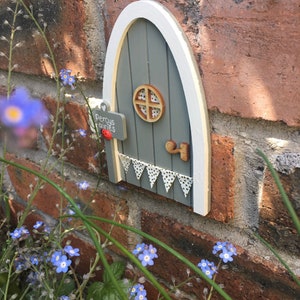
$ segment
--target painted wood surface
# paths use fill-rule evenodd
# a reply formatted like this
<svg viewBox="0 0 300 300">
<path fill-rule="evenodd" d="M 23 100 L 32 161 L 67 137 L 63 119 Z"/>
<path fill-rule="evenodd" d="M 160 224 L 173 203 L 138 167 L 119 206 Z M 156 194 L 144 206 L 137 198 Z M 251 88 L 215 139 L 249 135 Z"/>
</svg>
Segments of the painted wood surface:
<svg viewBox="0 0 300 300">
<path fill-rule="evenodd" d="M 104 71 L 103 94 L 103 99 L 110 102 L 111 109 L 114 111 L 119 111 L 117 100 L 120 95 L 124 96 L 128 91 L 121 92 L 123 87 L 116 88 L 117 80 L 117 73 L 121 68 L 130 70 L 130 66 L 122 62 L 121 57 L 124 53 L 124 49 L 123 44 L 128 44 L 128 37 L 127 33 L 135 22 L 145 19 L 155 25 L 166 42 L 176 64 L 180 79 L 182 83 L 184 97 L 186 104 L 190 124 L 191 142 L 191 171 L 194 182 L 191 200 L 194 212 L 205 215 L 210 211 L 210 166 L 211 162 L 210 137 L 210 132 L 204 91 L 198 69 L 189 43 L 180 25 L 170 12 L 162 5 L 155 1 L 145 0 L 141 0 L 129 4 L 122 12 L 119 16 L 114 26 L 108 45 Z M 109 177 L 112 182 L 117 182 L 123 179 L 122 170 L 118 156 L 120 144 L 115 138 L 111 141 L 106 143 L 106 151 L 109 168 Z M 137 130 L 128 134 L 128 140 L 131 135 L 137 135 Z M 177 124 L 181 124 L 182 120 L 179 115 L 177 118 Z M 133 119 L 127 121 L 133 124 L 137 121 Z M 130 81 L 130 78 L 125 79 Z"/>
<path fill-rule="evenodd" d="M 180 155 L 172 155 L 165 150 L 165 143 L 170 139 L 180 143 L 182 142 L 191 143 L 190 138 L 189 120 L 182 85 L 174 59 L 166 42 L 156 27 L 150 22 L 144 19 L 140 19 L 133 24 L 128 32 L 121 51 L 116 83 L 118 112 L 126 115 L 127 125 L 128 137 L 125 141 L 121 143 L 119 151 L 124 154 L 142 161 L 189 176 L 191 176 L 191 166 L 190 161 L 185 162 L 180 159 Z M 132 101 L 134 89 L 144 84 L 149 84 L 155 87 L 160 91 L 165 103 L 165 110 L 162 118 L 156 122 L 150 123 L 143 120 L 138 116 L 134 109 Z M 185 197 L 177 180 L 167 194 L 161 177 L 160 176 L 152 189 L 150 186 L 146 170 L 139 181 L 137 179 L 132 165 L 127 174 L 123 174 L 126 181 L 191 206 L 190 196 L 193 190 L 191 190 L 189 195 Z"/>
</svg>

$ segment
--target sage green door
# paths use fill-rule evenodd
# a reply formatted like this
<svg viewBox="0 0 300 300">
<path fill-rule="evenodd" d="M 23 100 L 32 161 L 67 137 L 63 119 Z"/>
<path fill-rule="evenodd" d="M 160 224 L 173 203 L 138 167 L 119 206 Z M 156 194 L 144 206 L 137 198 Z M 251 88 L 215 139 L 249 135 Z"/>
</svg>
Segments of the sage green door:
<svg viewBox="0 0 300 300">
<path fill-rule="evenodd" d="M 117 69 L 116 94 L 116 107 L 115 111 L 124 114 L 126 118 L 127 134 L 127 140 L 118 142 L 118 152 L 131 159 L 130 165 L 126 173 L 123 169 L 123 180 L 129 183 L 143 188 L 185 204 L 191 206 L 192 186 L 188 193 L 184 194 L 182 186 L 177 177 L 167 193 L 166 188 L 166 182 L 160 174 L 151 188 L 148 172 L 145 167 L 140 178 L 137 178 L 137 172 L 134 168 L 133 161 L 141 162 L 180 174 L 192 177 L 191 163 L 193 158 L 190 152 L 188 161 L 181 160 L 180 154 L 171 154 L 166 151 L 165 145 L 168 140 L 176 141 L 178 148 L 182 142 L 191 145 L 190 129 L 189 120 L 183 88 L 173 56 L 164 38 L 155 26 L 146 19 L 137 19 L 131 26 L 124 40 Z M 138 114 L 133 103 L 134 90 L 143 85 L 149 85 L 159 91 L 163 99 L 165 109 L 161 111 L 162 115 L 158 120 L 149 122 L 142 119 Z M 141 113 L 146 113 L 147 107 L 142 107 Z M 157 114 L 154 108 L 153 116 Z"/>
</svg>

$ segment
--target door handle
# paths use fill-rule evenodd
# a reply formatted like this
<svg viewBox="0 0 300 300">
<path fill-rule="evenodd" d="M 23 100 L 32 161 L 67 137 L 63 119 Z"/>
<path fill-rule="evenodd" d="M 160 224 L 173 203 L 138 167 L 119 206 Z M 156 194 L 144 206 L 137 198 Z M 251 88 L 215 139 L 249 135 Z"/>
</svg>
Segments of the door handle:
<svg viewBox="0 0 300 300">
<path fill-rule="evenodd" d="M 190 157 L 190 152 L 189 147 L 190 147 L 188 143 L 184 142 L 180 143 L 179 149 L 178 147 L 177 149 L 177 144 L 176 142 L 172 140 L 168 140 L 165 144 L 165 148 L 167 152 L 171 154 L 175 154 L 180 153 L 180 159 L 184 161 L 188 161 Z"/>
</svg>

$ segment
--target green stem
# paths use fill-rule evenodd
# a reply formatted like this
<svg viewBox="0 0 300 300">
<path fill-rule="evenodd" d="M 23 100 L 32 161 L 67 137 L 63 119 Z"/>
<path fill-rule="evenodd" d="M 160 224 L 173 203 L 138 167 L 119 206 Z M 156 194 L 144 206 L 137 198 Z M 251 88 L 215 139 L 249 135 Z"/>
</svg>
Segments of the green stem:
<svg viewBox="0 0 300 300">
<path fill-rule="evenodd" d="M 146 233 L 140 230 L 130 226 L 118 223 L 114 221 L 99 217 L 88 216 L 84 215 L 81 211 L 77 206 L 75 202 L 70 195 L 65 192 L 62 188 L 48 178 L 44 176 L 38 172 L 30 169 L 14 162 L 10 161 L 0 157 L 0 162 L 6 163 L 15 167 L 26 171 L 35 175 L 43 180 L 49 184 L 65 197 L 68 202 L 73 206 L 73 210 L 76 214 L 83 222 L 91 237 L 102 261 L 104 267 L 108 267 L 108 273 L 111 279 L 113 284 L 116 288 L 121 297 L 124 293 L 120 288 L 115 278 L 103 253 L 103 250 L 99 244 L 96 238 L 92 228 L 91 223 L 88 219 L 93 219 L 108 223 L 113 224 L 118 227 L 120 227 L 133 232 L 140 235 L 147 239 L 152 241 L 170 253 L 177 258 L 186 265 L 198 275 L 207 282 L 215 288 L 215 289 L 224 299 L 229 300 L 232 298 L 224 291 L 212 280 L 207 277 L 200 269 L 187 259 L 178 252 L 173 249 L 166 244 Z"/>
<path fill-rule="evenodd" d="M 100 132 L 99 132 L 97 124 L 95 120 L 92 111 L 93 113 L 91 106 L 90 106 L 88 97 L 86 97 L 80 85 L 81 84 L 77 84 L 76 86 L 80 92 L 80 93 L 83 97 L 88 108 L 88 112 L 92 123 L 92 127 L 94 128 L 97 139 L 96 140 L 99 150 L 99 154 L 101 150 L 101 139 L 100 141 L 101 136 Z"/>
<path fill-rule="evenodd" d="M 16 257 L 16 253 L 10 263 L 9 270 L 7 278 L 7 280 L 5 288 L 4 300 L 6 300 L 8 295 L 8 290 L 10 286 L 10 282 L 11 276 L 13 265 L 13 261 L 14 261 Z"/>
<path fill-rule="evenodd" d="M 77 206 L 75 202 L 70 195 L 69 195 L 59 186 L 48 178 L 44 176 L 38 172 L 27 168 L 19 164 L 12 162 L 0 157 L 0 162 L 6 163 L 13 166 L 26 171 L 33 174 L 49 184 L 57 190 L 61 195 L 65 197 L 68 202 L 72 205 L 74 211 L 80 218 L 84 224 L 91 238 L 103 264 L 105 269 L 107 269 L 107 272 L 112 282 L 119 294 L 122 299 L 127 300 L 127 296 L 121 288 L 118 283 L 109 265 L 105 256 L 102 248 L 99 244 L 91 226 L 90 227 L 90 223 L 86 217 Z"/>
<path fill-rule="evenodd" d="M 94 272 L 97 266 L 100 259 L 99 255 L 100 254 L 96 253 L 96 256 L 93 262 L 92 267 L 91 265 L 88 273 L 86 277 L 87 278 L 84 278 L 82 283 L 78 285 L 78 290 L 77 288 L 76 294 L 78 294 L 82 295 L 82 292 L 86 287 L 91 277 L 91 276 Z"/>
<path fill-rule="evenodd" d="M 58 72 L 57 68 L 56 66 L 54 54 L 51 47 L 49 42 L 45 34 L 45 32 L 36 19 L 33 14 L 29 7 L 25 4 L 23 0 L 18 0 L 18 4 L 19 2 L 24 8 L 29 16 L 33 21 L 35 24 L 35 25 L 42 36 L 43 39 L 49 52 L 50 57 L 54 70 L 55 75 L 57 78 Z"/>
<path fill-rule="evenodd" d="M 13 45 L 15 33 L 16 31 L 15 25 L 17 16 L 18 16 L 19 3 L 16 3 L 15 11 L 14 12 L 13 16 L 13 21 L 11 27 L 11 31 L 9 43 L 9 47 L 8 64 L 8 68 L 7 87 L 7 98 L 9 98 L 11 93 L 12 88 L 11 85 L 11 77 L 13 69 L 12 62 L 13 49 L 14 49 Z"/>
<path fill-rule="evenodd" d="M 205 275 L 200 269 L 187 259 L 178 252 L 163 242 L 148 234 L 140 230 L 130 226 L 123 224 L 118 223 L 114 221 L 104 218 L 93 216 L 86 216 L 86 218 L 95 220 L 111 224 L 115 224 L 114 225 L 135 233 L 145 238 L 146 239 L 151 241 L 167 251 L 175 257 L 186 265 L 198 275 L 207 282 L 214 287 L 215 290 L 225 299 L 231 299 L 229 295 L 222 289 L 212 280 Z"/>
<path fill-rule="evenodd" d="M 157 281 L 153 275 L 146 269 L 136 257 L 123 246 L 120 242 L 113 238 L 110 234 L 105 231 L 100 227 L 91 222 L 90 225 L 92 227 L 105 237 L 105 238 L 111 242 L 129 258 L 130 260 L 134 262 L 137 266 L 149 280 L 157 289 L 167 300 L 171 300 L 170 296 L 168 294 L 165 290 Z M 89 218 L 89 215 L 85 217 Z"/>
<path fill-rule="evenodd" d="M 85 216 L 82 215 L 80 218 L 83 222 L 94 244 L 102 262 L 104 267 L 108 274 L 114 286 L 117 290 L 119 294 L 119 295 L 122 299 L 127 300 L 127 296 L 118 283 L 115 277 L 107 260 L 104 254 L 104 252 L 101 245 L 99 244 L 95 234 L 92 227 L 86 219 Z"/>
<path fill-rule="evenodd" d="M 214 286 L 211 286 L 209 295 L 208 296 L 207 300 L 210 300 L 212 296 L 214 288 Z M 221 269 L 220 268 L 220 267 L 222 260 L 220 259 L 218 264 L 217 266 L 217 270 Z M 216 282 L 216 278 L 218 273 L 216 272 L 213 277 L 213 281 Z"/>
<path fill-rule="evenodd" d="M 29 284 L 24 291 L 22 295 L 19 299 L 19 300 L 23 300 L 26 296 L 28 291 L 29 291 L 31 287 Z"/>
<path fill-rule="evenodd" d="M 294 210 L 293 206 L 288 197 L 282 185 L 277 172 L 275 170 L 270 162 L 266 156 L 261 150 L 257 149 L 257 153 L 261 156 L 267 165 L 277 186 L 282 197 L 283 202 L 286 207 L 291 218 L 294 224 L 299 235 L 300 235 L 300 220 L 297 215 L 296 211 Z"/>
<path fill-rule="evenodd" d="M 251 232 L 254 236 L 262 242 L 275 256 L 279 261 L 287 270 L 297 284 L 300 286 L 300 281 L 298 278 L 290 268 L 283 258 L 282 258 L 274 248 L 258 234 L 254 232 Z"/>
<path fill-rule="evenodd" d="M 18 0 L 18 2 L 22 5 L 29 16 L 34 23 L 42 37 L 45 43 L 48 50 L 51 62 L 54 70 L 56 85 L 57 97 L 58 99 L 55 116 L 56 118 L 53 127 L 53 133 L 50 141 L 49 142 L 48 150 L 46 158 L 44 161 L 42 169 L 46 169 L 46 167 L 49 161 L 49 157 L 51 156 L 51 151 L 52 151 L 55 140 L 56 134 L 58 127 L 58 118 L 60 111 L 60 106 L 61 92 L 59 78 L 59 73 L 57 67 L 54 53 L 45 33 L 45 32 L 39 24 L 37 20 L 34 16 L 32 12 L 29 7 L 25 4 L 23 0 Z"/>
<path fill-rule="evenodd" d="M 60 84 L 58 78 L 58 71 L 56 65 L 55 57 L 51 47 L 44 31 L 37 21 L 29 7 L 25 4 L 23 0 L 18 0 L 17 5 L 21 4 L 24 8 L 26 12 L 34 23 L 41 35 L 47 47 L 54 70 L 56 81 L 56 86 L 58 99 L 61 99 Z M 60 107 L 60 103 L 58 101 L 56 111 L 56 117 L 55 122 L 53 126 L 53 133 L 49 145 L 47 155 L 45 159 L 41 168 L 41 172 L 44 172 L 46 170 L 54 143 L 58 125 L 58 119 Z M 39 180 L 36 185 L 34 190 L 31 195 L 32 196 L 28 199 L 28 203 L 21 217 L 19 224 L 21 226 L 30 211 L 33 200 L 39 189 L 42 184 L 43 183 Z"/>
<path fill-rule="evenodd" d="M 176 285 L 174 284 L 176 283 L 174 283 L 172 288 L 170 289 L 169 293 L 171 294 L 175 292 L 175 291 L 180 289 L 181 287 L 185 285 L 190 281 L 196 278 L 197 277 L 192 276 L 194 277 L 189 277 L 183 281 Z M 162 300 L 164 299 L 160 297 L 160 294 L 158 300 Z"/>
<path fill-rule="evenodd" d="M 11 84 L 11 78 L 13 69 L 12 62 L 13 51 L 14 47 L 13 45 L 16 29 L 15 27 L 16 21 L 18 14 L 19 5 L 17 2 L 13 15 L 13 20 L 11 25 L 11 29 L 9 41 L 9 47 L 8 62 L 8 66 L 7 87 L 7 99 L 9 99 L 11 92 L 12 89 Z M 3 132 L 3 141 L 4 139 L 3 146 L 3 154 L 5 157 L 7 150 L 7 136 L 5 132 Z M 1 174 L 0 183 L 1 189 L 2 189 L 4 177 L 5 167 L 1 165 Z M 7 208 L 9 205 L 4 198 L 5 204 L 5 211 L 7 214 Z M 5 215 L 7 216 L 8 220 L 10 219 L 10 214 Z M 1 197 L 5 197 L 4 193 Z"/>
</svg>

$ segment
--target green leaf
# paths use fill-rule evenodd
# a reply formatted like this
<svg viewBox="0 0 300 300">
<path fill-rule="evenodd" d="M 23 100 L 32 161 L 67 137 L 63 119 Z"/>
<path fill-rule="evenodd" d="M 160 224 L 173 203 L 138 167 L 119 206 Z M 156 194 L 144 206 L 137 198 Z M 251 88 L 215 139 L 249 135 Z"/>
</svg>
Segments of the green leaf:
<svg viewBox="0 0 300 300">
<path fill-rule="evenodd" d="M 88 289 L 88 293 L 87 300 L 99 300 L 97 299 L 106 300 L 120 300 L 123 298 L 120 298 L 119 294 L 112 282 L 102 283 L 104 282 L 94 282 Z M 132 282 L 128 280 L 124 280 L 122 279 L 117 282 L 120 287 L 124 292 L 124 293 L 128 294 L 129 289 L 132 287 Z"/>
<path fill-rule="evenodd" d="M 113 274 L 116 279 L 116 280 L 120 280 L 123 276 L 125 271 L 126 264 L 124 262 L 120 261 L 115 261 L 117 262 L 113 262 L 110 266 L 111 270 Z M 104 269 L 103 278 L 103 282 L 106 283 L 110 282 L 111 280 L 107 271 L 105 270 Z"/>
<path fill-rule="evenodd" d="M 104 285 L 102 282 L 95 282 L 88 287 L 88 291 L 87 300 L 97 299 L 101 299 L 102 292 Z"/>
<path fill-rule="evenodd" d="M 111 283 L 106 283 L 103 290 L 104 292 L 104 298 L 102 299 L 109 300 L 121 300 L 121 299 L 113 284 Z M 118 280 L 117 282 L 119 286 L 124 292 L 126 294 L 128 294 L 133 284 L 132 283 L 132 282 L 126 279 L 121 279 L 123 280 Z"/>
<path fill-rule="evenodd" d="M 103 295 L 102 293 L 101 299 L 106 300 L 121 300 L 121 299 L 116 289 L 112 286 L 109 288 L 105 287 L 103 290 Z"/>
<path fill-rule="evenodd" d="M 74 278 L 73 280 L 70 276 L 66 278 L 65 277 L 63 284 L 60 285 L 58 290 L 57 293 L 58 296 L 68 295 L 69 294 L 76 288 Z"/>
</svg>

